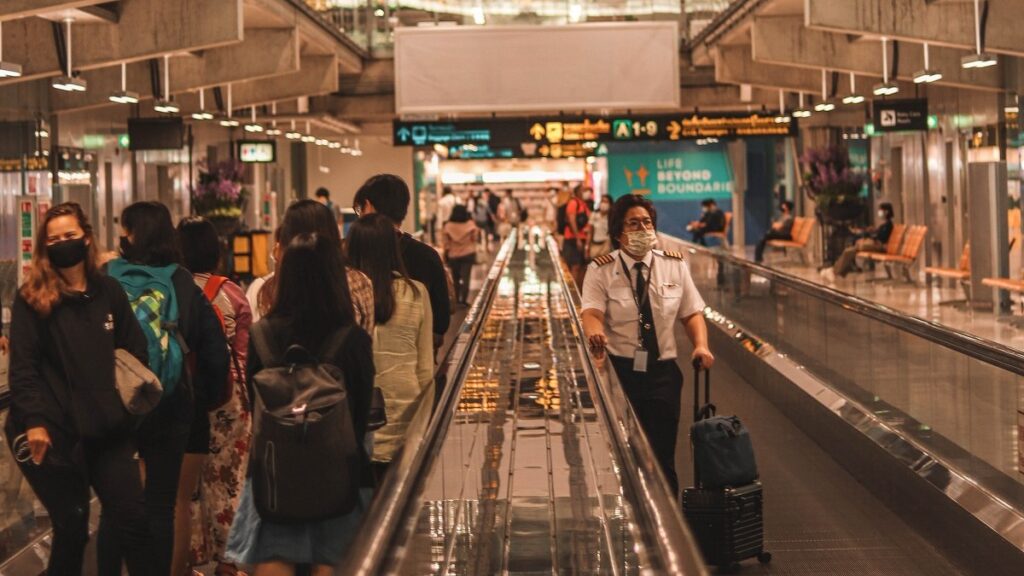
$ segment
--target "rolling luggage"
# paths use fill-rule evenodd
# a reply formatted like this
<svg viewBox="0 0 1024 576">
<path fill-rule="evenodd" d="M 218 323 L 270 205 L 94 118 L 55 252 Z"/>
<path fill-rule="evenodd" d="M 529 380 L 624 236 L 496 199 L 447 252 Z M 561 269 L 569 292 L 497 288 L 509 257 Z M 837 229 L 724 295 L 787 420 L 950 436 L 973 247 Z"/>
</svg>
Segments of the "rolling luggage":
<svg viewBox="0 0 1024 576">
<path fill-rule="evenodd" d="M 683 499 L 684 514 L 707 564 L 723 567 L 733 567 L 743 560 L 755 557 L 763 564 L 770 562 L 772 555 L 763 549 L 763 488 L 758 478 L 749 435 L 737 417 L 716 417 L 714 405 L 710 403 L 710 372 L 704 370 L 705 405 L 700 404 L 700 365 L 695 363 L 694 394 L 694 422 L 691 431 L 694 459 L 694 486 L 684 490 Z"/>
</svg>

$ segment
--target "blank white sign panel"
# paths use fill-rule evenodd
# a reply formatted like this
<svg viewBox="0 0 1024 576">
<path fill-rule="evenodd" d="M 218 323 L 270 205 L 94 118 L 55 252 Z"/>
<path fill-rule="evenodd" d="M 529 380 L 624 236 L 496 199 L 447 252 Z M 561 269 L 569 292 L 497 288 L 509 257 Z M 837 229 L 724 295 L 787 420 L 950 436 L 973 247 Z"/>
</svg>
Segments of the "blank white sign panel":
<svg viewBox="0 0 1024 576">
<path fill-rule="evenodd" d="M 395 61 L 396 79 L 396 110 L 398 114 L 580 110 L 597 111 L 606 108 L 659 109 L 680 107 L 678 25 L 673 22 L 636 22 L 563 26 L 403 28 L 396 29 Z"/>
</svg>

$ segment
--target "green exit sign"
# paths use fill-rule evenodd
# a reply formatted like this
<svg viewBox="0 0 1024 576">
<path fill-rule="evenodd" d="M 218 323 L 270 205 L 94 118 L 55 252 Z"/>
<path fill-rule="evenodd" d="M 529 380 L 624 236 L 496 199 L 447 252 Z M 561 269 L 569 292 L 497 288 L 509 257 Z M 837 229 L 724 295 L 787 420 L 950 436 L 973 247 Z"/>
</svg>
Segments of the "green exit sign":
<svg viewBox="0 0 1024 576">
<path fill-rule="evenodd" d="M 121 148 L 129 148 L 130 142 L 129 136 L 126 134 L 122 134 L 118 136 L 118 146 Z"/>
<path fill-rule="evenodd" d="M 929 130 L 933 130 L 939 128 L 939 120 L 937 115 L 928 115 L 927 120 L 927 125 Z"/>
</svg>

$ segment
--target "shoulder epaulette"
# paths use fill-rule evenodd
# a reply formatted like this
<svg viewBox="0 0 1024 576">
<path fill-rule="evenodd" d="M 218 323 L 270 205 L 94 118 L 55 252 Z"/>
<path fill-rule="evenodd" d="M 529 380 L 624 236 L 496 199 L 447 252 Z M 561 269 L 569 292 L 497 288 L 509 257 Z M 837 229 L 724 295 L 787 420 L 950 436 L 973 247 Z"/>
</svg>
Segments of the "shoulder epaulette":
<svg viewBox="0 0 1024 576">
<path fill-rule="evenodd" d="M 593 259 L 593 263 L 599 266 L 603 266 L 614 262 L 614 257 L 610 254 L 606 254 L 597 257 Z"/>
<path fill-rule="evenodd" d="M 675 251 L 662 251 L 663 255 L 669 258 L 677 259 L 682 261 L 684 258 L 683 254 L 679 252 Z"/>
</svg>

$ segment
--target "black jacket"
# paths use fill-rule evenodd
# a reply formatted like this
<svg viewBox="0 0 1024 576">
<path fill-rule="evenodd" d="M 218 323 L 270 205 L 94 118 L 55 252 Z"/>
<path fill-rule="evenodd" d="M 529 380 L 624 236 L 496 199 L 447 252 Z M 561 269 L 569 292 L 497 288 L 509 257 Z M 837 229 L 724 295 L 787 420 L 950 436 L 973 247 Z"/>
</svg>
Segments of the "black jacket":
<svg viewBox="0 0 1024 576">
<path fill-rule="evenodd" d="M 424 284 L 428 292 L 432 308 L 434 334 L 443 336 L 448 330 L 450 325 L 451 305 L 449 298 L 447 278 L 443 264 L 439 254 L 434 248 L 415 239 L 407 233 L 402 233 L 400 239 L 400 249 L 409 277 Z"/>
<path fill-rule="evenodd" d="M 124 426 L 129 419 L 116 389 L 114 377 L 114 349 L 125 349 L 144 363 L 148 363 L 146 338 L 120 285 L 114 280 L 102 274 L 90 279 L 85 293 L 63 297 L 47 318 L 43 318 L 18 294 L 12 308 L 10 360 L 11 417 L 16 429 L 44 426 L 53 435 L 103 436 Z"/>
</svg>

